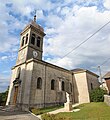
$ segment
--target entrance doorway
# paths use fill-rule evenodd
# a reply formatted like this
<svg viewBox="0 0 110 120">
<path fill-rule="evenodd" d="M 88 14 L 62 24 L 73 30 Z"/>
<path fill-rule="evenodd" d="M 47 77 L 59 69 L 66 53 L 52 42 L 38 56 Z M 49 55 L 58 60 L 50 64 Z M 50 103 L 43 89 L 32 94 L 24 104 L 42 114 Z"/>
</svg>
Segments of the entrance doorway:
<svg viewBox="0 0 110 120">
<path fill-rule="evenodd" d="M 13 104 L 16 105 L 18 92 L 18 86 L 15 86 L 14 89 L 14 93 Z"/>
</svg>

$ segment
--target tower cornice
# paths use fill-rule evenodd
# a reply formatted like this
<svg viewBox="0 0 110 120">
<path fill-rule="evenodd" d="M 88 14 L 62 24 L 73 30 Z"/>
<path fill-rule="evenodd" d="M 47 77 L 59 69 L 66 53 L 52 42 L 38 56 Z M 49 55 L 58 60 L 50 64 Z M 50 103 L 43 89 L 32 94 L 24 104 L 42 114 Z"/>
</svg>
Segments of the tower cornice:
<svg viewBox="0 0 110 120">
<path fill-rule="evenodd" d="M 47 34 L 44 33 L 44 29 L 39 25 L 35 23 L 37 22 L 31 21 L 23 30 L 20 34 L 21 35 L 27 31 L 27 30 L 31 28 L 37 32 L 38 32 L 44 36 Z"/>
</svg>

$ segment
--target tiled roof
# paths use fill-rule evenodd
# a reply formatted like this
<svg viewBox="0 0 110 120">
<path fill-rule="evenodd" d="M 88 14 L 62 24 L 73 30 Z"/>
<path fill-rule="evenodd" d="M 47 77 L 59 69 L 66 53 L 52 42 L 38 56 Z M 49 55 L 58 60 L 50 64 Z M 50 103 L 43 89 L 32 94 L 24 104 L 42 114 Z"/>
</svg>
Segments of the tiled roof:
<svg viewBox="0 0 110 120">
<path fill-rule="evenodd" d="M 110 72 L 106 73 L 103 77 L 104 79 L 109 78 L 110 78 Z"/>
<path fill-rule="evenodd" d="M 83 71 L 87 71 L 84 69 L 78 68 L 76 69 L 70 70 L 74 72 Z"/>
<path fill-rule="evenodd" d="M 35 28 L 40 31 L 40 32 L 44 34 L 45 37 L 44 29 L 42 27 L 32 20 L 33 21 L 28 22 L 30 23 L 26 25 L 26 26 L 21 33 L 22 36 L 22 32 L 23 34 L 25 30 L 26 31 L 29 27 L 30 29 L 30 25 L 31 26 Z"/>
<path fill-rule="evenodd" d="M 43 32 L 44 32 L 44 29 L 39 25 L 35 23 L 37 22 L 32 21 L 28 24 L 30 24 L 39 29 Z"/>
<path fill-rule="evenodd" d="M 78 73 L 83 72 L 87 72 L 98 77 L 99 77 L 97 74 L 85 69 L 79 68 L 71 70 L 73 73 Z"/>
</svg>

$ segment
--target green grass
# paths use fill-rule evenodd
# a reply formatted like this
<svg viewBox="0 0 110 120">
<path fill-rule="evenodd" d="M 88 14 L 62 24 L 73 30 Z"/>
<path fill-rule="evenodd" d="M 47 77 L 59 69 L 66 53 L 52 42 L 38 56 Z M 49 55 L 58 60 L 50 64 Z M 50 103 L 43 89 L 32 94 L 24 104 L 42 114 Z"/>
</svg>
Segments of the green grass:
<svg viewBox="0 0 110 120">
<path fill-rule="evenodd" d="M 54 107 L 50 107 L 38 109 L 31 109 L 32 112 L 37 115 L 43 114 L 49 112 L 62 108 L 64 107 L 62 106 L 56 106 Z"/>
<path fill-rule="evenodd" d="M 110 107 L 105 104 L 106 103 L 100 102 L 95 103 L 83 104 L 75 108 L 79 108 L 81 110 L 77 112 L 65 113 L 67 112 L 57 114 L 56 117 L 59 118 L 66 118 L 62 120 L 67 120 L 69 117 L 69 120 L 110 120 Z"/>
</svg>

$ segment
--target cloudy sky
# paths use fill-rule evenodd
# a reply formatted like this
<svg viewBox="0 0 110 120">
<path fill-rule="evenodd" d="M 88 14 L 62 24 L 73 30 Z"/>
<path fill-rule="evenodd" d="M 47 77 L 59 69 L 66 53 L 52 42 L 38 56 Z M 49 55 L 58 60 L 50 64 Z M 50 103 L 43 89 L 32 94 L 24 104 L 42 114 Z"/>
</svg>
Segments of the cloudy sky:
<svg viewBox="0 0 110 120">
<path fill-rule="evenodd" d="M 5 91 L 10 82 L 11 74 L 11 67 L 15 65 L 16 61 L 17 54 L 19 47 L 20 35 L 19 35 L 21 31 L 32 18 L 33 20 L 34 10 L 37 10 L 37 23 L 41 25 L 44 29 L 46 35 L 44 39 L 44 47 L 43 60 L 63 67 L 69 69 L 82 68 L 90 70 L 98 74 L 97 66 L 102 64 L 106 60 L 107 62 L 101 66 L 102 74 L 104 74 L 110 70 L 110 60 L 107 60 L 110 57 L 110 23 L 106 26 L 89 40 L 83 44 L 77 49 L 67 56 L 65 56 L 66 54 L 76 47 L 99 29 L 105 24 L 110 21 L 110 0 L 3 0 L 0 4 L 0 61 L 0 92 Z"/>
</svg>

